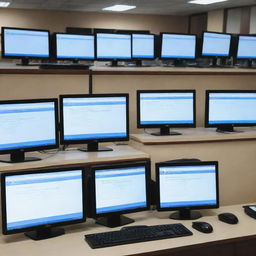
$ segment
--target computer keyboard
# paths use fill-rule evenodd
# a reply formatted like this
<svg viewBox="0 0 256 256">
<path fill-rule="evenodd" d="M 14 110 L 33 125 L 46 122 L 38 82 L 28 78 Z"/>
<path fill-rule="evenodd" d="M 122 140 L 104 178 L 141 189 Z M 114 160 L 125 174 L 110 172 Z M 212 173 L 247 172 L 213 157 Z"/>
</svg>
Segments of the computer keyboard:
<svg viewBox="0 0 256 256">
<path fill-rule="evenodd" d="M 172 224 L 149 226 L 135 226 L 125 227 L 118 231 L 114 231 L 85 235 L 85 239 L 92 249 L 126 244 L 141 242 L 171 238 L 186 236 L 194 234 L 183 225 L 179 223 L 176 224 Z"/>
</svg>

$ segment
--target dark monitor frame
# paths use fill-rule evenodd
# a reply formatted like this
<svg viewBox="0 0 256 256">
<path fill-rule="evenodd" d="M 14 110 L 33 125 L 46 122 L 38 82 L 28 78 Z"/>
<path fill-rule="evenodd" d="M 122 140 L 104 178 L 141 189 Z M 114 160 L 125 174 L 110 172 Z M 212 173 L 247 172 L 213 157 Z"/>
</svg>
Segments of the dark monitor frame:
<svg viewBox="0 0 256 256">
<path fill-rule="evenodd" d="M 190 210 L 203 209 L 212 209 L 219 208 L 219 179 L 218 162 L 216 161 L 201 161 L 197 162 L 193 161 L 188 161 L 184 162 L 163 162 L 157 163 L 155 164 L 156 178 L 156 205 L 157 211 L 175 211 L 175 210 L 184 211 L 184 218 L 180 218 L 183 219 L 189 219 L 190 215 L 189 212 Z M 160 167 L 167 166 L 174 166 L 172 167 L 181 166 L 203 166 L 205 165 L 215 165 L 216 167 L 216 204 L 214 205 L 190 206 L 174 207 L 170 207 L 162 208 L 160 205 L 160 188 L 159 171 Z M 180 217 L 182 217 L 182 214 L 180 214 Z"/>
<path fill-rule="evenodd" d="M 38 230 L 38 234 L 44 236 L 38 239 L 33 240 L 38 240 L 48 238 L 50 237 L 44 237 L 51 234 L 54 235 L 55 229 L 53 229 L 53 232 L 50 231 L 51 227 L 55 227 L 72 224 L 80 223 L 86 221 L 85 196 L 85 174 L 84 167 L 79 166 L 77 167 L 63 167 L 55 168 L 57 167 L 47 169 L 43 168 L 39 168 L 28 170 L 22 170 L 11 172 L 1 173 L 1 193 L 2 215 L 2 230 L 4 235 L 6 235 Z M 79 169 L 82 170 L 82 193 L 83 201 L 82 199 L 83 205 L 83 218 L 77 220 L 65 221 L 47 224 L 33 226 L 24 228 L 9 230 L 7 228 L 6 195 L 5 177 L 9 176 L 29 174 L 41 174 L 55 172 L 59 172 L 77 170 Z M 59 229 L 63 232 L 60 234 L 64 233 L 63 229 Z M 57 228 L 57 233 L 59 230 Z"/>
<path fill-rule="evenodd" d="M 205 58 L 216 58 L 225 59 L 231 57 L 232 41 L 232 34 L 228 33 L 217 32 L 211 31 L 203 31 L 202 34 L 200 50 L 200 57 Z M 203 50 L 204 38 L 204 34 L 206 33 L 220 34 L 225 35 L 230 35 L 230 42 L 229 51 L 227 56 L 213 55 L 203 55 Z"/>
<path fill-rule="evenodd" d="M 98 32 L 96 33 L 95 34 L 95 60 L 100 61 L 115 61 L 113 62 L 120 61 L 131 61 L 132 59 L 132 35 L 128 33 L 127 34 L 119 33 L 114 33 L 102 32 Z M 130 37 L 131 49 L 131 58 L 98 58 L 97 49 L 98 51 L 97 44 L 97 35 L 99 34 L 111 34 L 122 35 L 126 35 Z M 112 65 L 115 66 L 115 65 L 116 64 Z"/>
<path fill-rule="evenodd" d="M 137 32 L 139 33 L 132 33 L 131 36 L 132 52 L 132 59 L 135 60 L 152 60 L 156 59 L 156 38 L 155 34 L 149 33 L 141 33 Z M 154 42 L 153 43 L 153 48 L 154 46 L 153 53 L 154 57 L 152 58 L 135 57 L 133 57 L 133 35 L 152 35 L 153 37 Z"/>
<path fill-rule="evenodd" d="M 255 126 L 256 124 L 256 123 L 224 123 L 224 122 L 220 124 L 209 124 L 209 105 L 210 93 L 256 93 L 256 90 L 206 90 L 205 97 L 205 127 L 209 128 L 210 127 L 216 127 L 217 129 L 217 131 L 227 131 L 232 132 L 234 126 L 241 127 L 246 127 Z"/>
<path fill-rule="evenodd" d="M 122 93 L 118 94 L 75 94 L 61 95 L 59 96 L 60 108 L 60 144 L 64 145 L 75 144 L 88 143 L 108 142 L 121 141 L 125 141 L 129 140 L 129 94 Z M 126 99 L 126 124 L 127 124 L 126 128 L 126 132 L 127 136 L 120 138 L 112 137 L 114 138 L 90 139 L 69 140 L 64 140 L 64 126 L 63 99 L 68 98 L 97 98 L 99 97 L 125 97 Z"/>
<path fill-rule="evenodd" d="M 197 35 L 195 34 L 179 33 L 161 32 L 160 34 L 159 41 L 159 45 L 158 50 L 159 48 L 159 54 L 158 52 L 159 59 L 164 60 L 195 60 L 197 55 Z M 195 56 L 192 58 L 175 57 L 166 57 L 168 58 L 162 57 L 163 35 L 165 35 L 164 34 L 171 35 L 178 35 L 191 36 L 195 36 Z"/>
<path fill-rule="evenodd" d="M 197 91 L 188 89 L 189 90 L 137 90 L 137 128 L 183 128 L 192 128 L 196 127 L 196 92 Z M 192 124 L 147 124 L 141 124 L 140 121 L 141 120 L 140 113 L 140 94 L 142 93 L 192 93 L 193 95 L 193 117 L 194 123 Z"/>
<path fill-rule="evenodd" d="M 87 61 L 94 61 L 95 59 L 95 38 L 94 34 L 83 34 L 67 33 L 59 33 L 57 32 L 53 34 L 53 38 L 54 52 L 54 58 L 57 60 L 64 60 L 77 61 L 81 61 L 79 60 L 84 61 L 82 60 Z M 67 35 L 84 36 L 93 36 L 94 40 L 94 58 L 76 58 L 72 57 L 68 58 L 59 58 L 57 55 L 57 35 Z"/>
<path fill-rule="evenodd" d="M 2 58 L 17 59 L 21 59 L 23 64 L 25 65 L 28 64 L 28 60 L 31 59 L 49 59 L 51 56 L 51 43 L 50 34 L 49 30 L 33 29 L 22 28 L 14 27 L 2 27 L 1 30 L 1 40 Z M 5 49 L 4 44 L 5 46 L 5 41 L 4 30 L 6 29 L 23 30 L 33 31 L 38 32 L 47 32 L 48 34 L 48 47 L 49 45 L 48 53 L 48 57 L 36 56 L 29 56 L 31 55 L 23 56 L 15 55 L 9 56 L 5 54 Z"/>
<path fill-rule="evenodd" d="M 91 188 L 90 186 L 91 194 L 91 203 L 92 217 L 96 219 L 98 219 L 98 223 L 104 225 L 106 225 L 110 227 L 114 227 L 127 224 L 132 222 L 125 223 L 121 223 L 124 221 L 125 222 L 127 217 L 122 216 L 120 215 L 129 213 L 145 211 L 150 209 L 150 184 L 151 172 L 150 163 L 149 159 L 144 161 L 127 162 L 112 164 L 108 164 L 91 166 L 90 171 L 89 170 L 91 177 Z M 145 166 L 146 174 L 145 179 L 146 177 L 146 199 L 147 203 L 146 207 L 127 210 L 122 210 L 105 213 L 103 213 L 97 214 L 96 209 L 96 203 L 95 180 L 95 171 L 99 170 L 116 169 L 121 168 L 138 167 L 141 166 Z M 101 223 L 101 219 L 100 218 L 104 219 L 104 217 L 108 217 L 112 215 L 114 218 L 109 220 L 109 223 Z M 119 215 L 121 217 L 120 222 L 118 220 Z M 123 220 L 122 217 L 124 218 Z"/>
<path fill-rule="evenodd" d="M 256 57 L 252 58 L 248 57 L 244 58 L 238 58 L 238 48 L 239 44 L 240 36 L 253 37 L 256 39 L 256 35 L 254 34 L 241 34 L 237 35 L 236 50 L 235 58 L 238 60 L 256 60 Z"/>
<path fill-rule="evenodd" d="M 54 102 L 55 112 L 55 134 L 56 142 L 54 145 L 26 147 L 3 150 L 0 149 L 0 155 L 5 154 L 21 155 L 21 158 L 24 158 L 24 153 L 27 152 L 42 150 L 50 149 L 54 149 L 59 147 L 59 143 L 58 126 L 58 99 L 56 98 L 51 98 L 47 99 L 42 99 L 14 100 L 6 100 L 0 101 L 0 105 L 5 104 L 21 104 L 40 103 Z M 19 162 L 23 159 L 19 159 L 19 155 L 16 160 L 14 159 L 13 158 L 13 162 Z M 29 158 L 28 157 L 28 161 L 32 161 L 34 160 L 29 160 Z M 36 160 L 40 160 L 38 159 L 33 159 Z"/>
</svg>

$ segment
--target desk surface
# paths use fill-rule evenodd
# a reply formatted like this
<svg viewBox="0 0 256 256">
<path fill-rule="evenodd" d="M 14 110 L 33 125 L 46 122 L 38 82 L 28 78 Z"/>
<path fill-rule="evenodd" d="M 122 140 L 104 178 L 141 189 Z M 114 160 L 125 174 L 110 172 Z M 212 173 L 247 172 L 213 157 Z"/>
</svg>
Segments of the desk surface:
<svg viewBox="0 0 256 256">
<path fill-rule="evenodd" d="M 170 250 L 186 246 L 199 246 L 205 243 L 212 243 L 210 242 L 220 243 L 228 239 L 242 239 L 248 236 L 256 236 L 256 220 L 251 218 L 244 213 L 241 205 L 223 207 L 215 210 L 202 210 L 204 217 L 200 219 L 209 223 L 213 226 L 214 232 L 210 234 L 203 234 L 191 228 L 192 221 L 182 221 L 183 224 L 193 232 L 193 236 L 160 240 L 148 242 L 117 246 L 99 249 L 91 249 L 88 244 L 84 241 L 84 235 L 86 234 L 109 231 L 110 229 L 102 226 L 96 225 L 92 219 L 88 219 L 86 223 L 66 227 L 66 234 L 62 236 L 50 239 L 35 242 L 27 238 L 22 234 L 6 236 L 0 235 L 0 245 L 1 255 L 6 256 L 23 256 L 27 255 L 32 256 L 71 256 L 69 255 L 82 256 L 86 255 L 95 256 L 107 256 L 134 255 L 142 253 L 147 253 L 155 251 Z M 127 214 L 127 216 L 134 218 L 136 222 L 132 225 L 153 225 L 171 223 L 177 223 L 177 221 L 168 219 L 170 212 L 162 212 L 150 211 L 148 212 L 142 212 L 134 214 Z M 231 225 L 218 221 L 217 214 L 222 212 L 233 212 L 239 219 L 238 225 Z"/>
<path fill-rule="evenodd" d="M 100 152 L 92 152 L 88 153 L 79 151 L 75 149 L 69 148 L 65 151 L 59 151 L 55 153 L 49 153 L 27 152 L 25 156 L 30 156 L 39 157 L 43 159 L 40 161 L 27 162 L 10 164 L 8 163 L 0 163 L 0 171 L 5 171 L 21 169 L 59 166 L 68 165 L 70 166 L 95 164 L 109 162 L 132 161 L 147 159 L 149 158 L 149 155 L 133 148 L 129 146 L 123 145 L 109 145 L 114 151 Z M 3 158 L 0 154 L 0 159 Z"/>
<path fill-rule="evenodd" d="M 182 135 L 172 136 L 154 136 L 147 133 L 139 134 L 131 134 L 131 139 L 141 143 L 145 145 L 160 144 L 185 143 L 200 142 L 228 141 L 239 140 L 256 140 L 256 128 L 247 128 L 243 127 L 235 128 L 235 130 L 243 132 L 227 133 L 217 133 L 215 128 L 204 128 L 198 127 L 200 128 L 196 128 L 178 129 L 174 128 L 171 130 L 177 131 L 182 133 Z"/>
</svg>

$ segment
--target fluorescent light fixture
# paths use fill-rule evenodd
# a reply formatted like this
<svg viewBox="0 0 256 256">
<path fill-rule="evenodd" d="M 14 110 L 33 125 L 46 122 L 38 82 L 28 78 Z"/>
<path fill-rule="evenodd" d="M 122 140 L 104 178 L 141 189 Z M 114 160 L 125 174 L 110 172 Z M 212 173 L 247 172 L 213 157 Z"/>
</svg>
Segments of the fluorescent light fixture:
<svg viewBox="0 0 256 256">
<path fill-rule="evenodd" d="M 229 0 L 192 0 L 187 3 L 196 4 L 205 5 L 212 4 L 220 2 L 224 2 Z"/>
<path fill-rule="evenodd" d="M 4 1 L 0 1 L 0 7 L 8 7 L 10 4 L 10 2 Z"/>
<path fill-rule="evenodd" d="M 124 5 L 112 5 L 114 6 L 107 7 L 102 9 L 102 10 L 107 11 L 113 11 L 120 12 L 130 10 L 136 8 L 136 6 Z"/>
</svg>

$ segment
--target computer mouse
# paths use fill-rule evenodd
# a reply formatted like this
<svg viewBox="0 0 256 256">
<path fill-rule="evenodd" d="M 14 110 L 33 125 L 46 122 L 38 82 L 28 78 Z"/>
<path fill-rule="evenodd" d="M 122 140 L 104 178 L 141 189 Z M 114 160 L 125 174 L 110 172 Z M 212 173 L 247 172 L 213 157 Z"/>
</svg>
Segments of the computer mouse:
<svg viewBox="0 0 256 256">
<path fill-rule="evenodd" d="M 218 219 L 223 222 L 230 224 L 236 224 L 238 223 L 238 219 L 234 214 L 230 213 L 222 213 L 218 215 Z"/>
<path fill-rule="evenodd" d="M 210 223 L 197 221 L 196 222 L 192 222 L 192 227 L 197 230 L 204 233 L 209 233 L 213 232 L 213 228 Z"/>
</svg>

